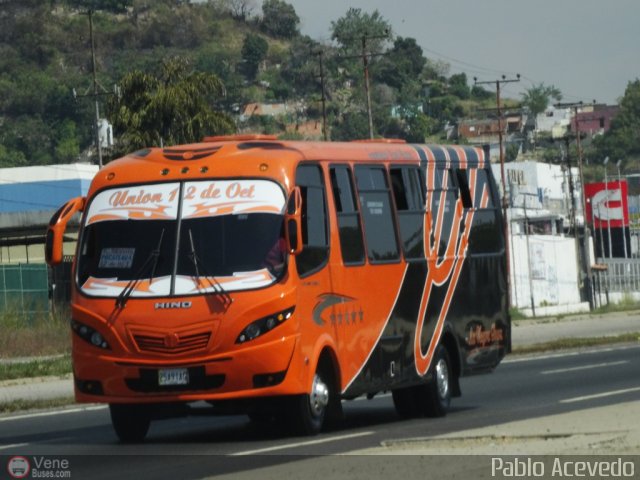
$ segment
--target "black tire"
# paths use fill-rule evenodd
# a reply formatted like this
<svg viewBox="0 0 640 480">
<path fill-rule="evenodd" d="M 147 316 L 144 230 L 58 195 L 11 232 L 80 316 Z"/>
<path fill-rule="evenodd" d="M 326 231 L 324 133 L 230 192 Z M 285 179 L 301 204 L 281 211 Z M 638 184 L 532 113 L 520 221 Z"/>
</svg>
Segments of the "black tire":
<svg viewBox="0 0 640 480">
<path fill-rule="evenodd" d="M 148 405 L 134 404 L 109 404 L 112 425 L 119 440 L 123 443 L 138 443 L 143 441 L 150 427 L 151 419 Z"/>
<path fill-rule="evenodd" d="M 419 403 L 419 399 L 417 393 L 417 389 L 421 387 L 407 387 L 393 390 L 392 393 L 393 402 L 397 413 L 401 417 L 405 419 L 420 417 L 423 413 Z"/>
<path fill-rule="evenodd" d="M 431 367 L 431 380 L 419 390 L 420 402 L 424 415 L 428 417 L 441 417 L 446 415 L 449 409 L 451 400 L 452 378 L 453 372 L 449 355 L 447 349 L 442 345 L 438 345 Z"/>
<path fill-rule="evenodd" d="M 314 376 L 310 393 L 291 397 L 290 402 L 291 409 L 290 424 L 294 433 L 301 435 L 316 435 L 321 431 L 325 423 L 332 393 L 331 390 L 332 386 L 329 375 L 320 368 Z"/>
</svg>

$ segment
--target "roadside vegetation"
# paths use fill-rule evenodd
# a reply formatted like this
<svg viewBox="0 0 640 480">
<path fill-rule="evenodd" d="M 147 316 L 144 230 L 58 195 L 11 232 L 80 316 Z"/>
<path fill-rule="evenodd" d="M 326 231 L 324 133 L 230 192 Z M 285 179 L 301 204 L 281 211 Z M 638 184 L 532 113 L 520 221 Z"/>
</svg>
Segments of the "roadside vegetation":
<svg viewBox="0 0 640 480">
<path fill-rule="evenodd" d="M 263 133 L 298 139 L 322 137 L 317 127 L 326 113 L 328 138 L 336 141 L 369 138 L 362 54 L 363 44 L 367 44 L 373 136 L 404 139 L 409 142 L 466 142 L 453 136 L 454 126 L 463 119 L 486 118 L 496 99 L 494 88 L 483 89 L 464 73 L 452 73 L 450 64 L 423 50 L 416 40 L 397 30 L 378 12 L 352 8 L 331 23 L 329 41 L 316 41 L 300 32 L 301 21 L 292 5 L 283 0 L 212 0 L 192 3 L 182 0 L 3 0 L 0 21 L 0 141 L 0 167 L 58 164 L 89 160 L 92 156 L 94 105 L 91 100 L 92 77 L 89 11 L 92 19 L 101 110 L 113 126 L 115 146 L 104 150 L 105 162 L 137 148 L 199 141 L 203 136 L 239 132 Z M 622 172 L 635 171 L 640 163 L 640 138 L 636 133 L 640 124 L 640 79 L 630 80 L 620 102 L 620 111 L 609 132 L 581 145 L 586 161 L 584 172 L 586 182 L 602 178 L 604 156 L 622 160 Z M 505 109 L 527 109 L 533 116 L 562 98 L 562 92 L 552 85 L 536 84 L 525 90 L 520 99 L 502 98 Z M 563 146 L 544 136 L 523 144 L 528 154 L 545 162 L 564 163 Z M 256 110 L 261 103 L 279 106 L 273 115 L 262 115 Z M 519 149 L 515 144 L 507 147 L 507 162 L 515 159 Z M 568 156 L 576 158 L 576 147 L 572 145 Z"/>
<path fill-rule="evenodd" d="M 39 377 L 60 376 L 64 376 L 71 373 L 71 360 L 70 355 L 65 355 L 60 357 L 43 359 L 23 362 L 4 362 L 0 363 L 0 381 L 15 380 L 15 379 Z"/>
<path fill-rule="evenodd" d="M 0 403 L 0 414 L 4 414 L 29 410 L 40 410 L 61 407 L 73 404 L 76 401 L 71 397 L 64 397 L 62 398 L 35 400 L 20 400 L 4 403 Z"/>
<path fill-rule="evenodd" d="M 640 332 L 633 332 L 613 336 L 578 338 L 565 338 L 543 343 L 513 348 L 512 353 L 517 354 L 537 353 L 539 352 L 589 347 L 607 345 L 621 343 L 627 343 L 640 342 Z"/>
<path fill-rule="evenodd" d="M 69 355 L 71 341 L 69 323 L 69 315 L 66 310 L 55 313 L 45 313 L 29 315 L 10 309 L 0 313 L 0 330 L 2 334 L 0 338 L 0 359 L 23 357 Z"/>
</svg>

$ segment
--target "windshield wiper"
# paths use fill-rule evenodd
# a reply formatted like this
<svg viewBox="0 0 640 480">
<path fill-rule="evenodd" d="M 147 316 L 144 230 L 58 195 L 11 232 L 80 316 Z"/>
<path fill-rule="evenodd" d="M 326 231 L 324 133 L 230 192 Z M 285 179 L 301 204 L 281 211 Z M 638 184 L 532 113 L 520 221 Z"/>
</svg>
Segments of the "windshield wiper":
<svg viewBox="0 0 640 480">
<path fill-rule="evenodd" d="M 191 229 L 189 229 L 190 252 L 187 256 L 194 266 L 196 278 L 196 282 L 200 277 L 200 269 L 204 275 L 205 280 L 207 281 L 215 293 L 221 295 L 225 303 L 232 303 L 233 299 L 218 281 L 215 276 L 209 275 L 201 261 L 196 253 Z"/>
<path fill-rule="evenodd" d="M 115 303 L 117 308 L 124 308 L 127 301 L 133 292 L 147 270 L 148 266 L 152 264 L 151 273 L 149 279 L 149 285 L 153 282 L 160 254 L 160 250 L 162 243 L 165 230 L 164 227 L 161 232 L 157 247 L 151 251 L 149 255 L 141 267 L 131 280 L 126 285 L 117 298 Z"/>
</svg>

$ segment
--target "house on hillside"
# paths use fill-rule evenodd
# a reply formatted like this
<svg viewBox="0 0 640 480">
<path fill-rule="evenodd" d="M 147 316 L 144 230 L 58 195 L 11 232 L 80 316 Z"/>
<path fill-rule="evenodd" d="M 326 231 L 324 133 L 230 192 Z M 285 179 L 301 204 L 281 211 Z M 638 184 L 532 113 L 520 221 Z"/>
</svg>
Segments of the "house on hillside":
<svg viewBox="0 0 640 480">
<path fill-rule="evenodd" d="M 549 106 L 545 111 L 536 116 L 536 134 L 549 134 L 551 138 L 556 139 L 564 137 L 570 128 L 572 116 L 572 112 L 570 108 L 557 108 L 553 106 Z"/>
<path fill-rule="evenodd" d="M 458 123 L 457 132 L 458 138 L 464 139 L 470 145 L 490 145 L 490 156 L 493 160 L 499 158 L 499 136 L 500 128 L 502 131 L 504 146 L 515 145 L 520 152 L 526 133 L 527 115 L 520 113 L 509 113 L 508 111 L 500 123 L 497 118 L 469 119 L 462 120 Z"/>
<path fill-rule="evenodd" d="M 571 130 L 574 134 L 577 131 L 590 137 L 606 133 L 610 128 L 612 120 L 619 113 L 619 106 L 615 105 L 611 106 L 607 105 L 594 105 L 579 111 L 571 123 Z"/>
</svg>

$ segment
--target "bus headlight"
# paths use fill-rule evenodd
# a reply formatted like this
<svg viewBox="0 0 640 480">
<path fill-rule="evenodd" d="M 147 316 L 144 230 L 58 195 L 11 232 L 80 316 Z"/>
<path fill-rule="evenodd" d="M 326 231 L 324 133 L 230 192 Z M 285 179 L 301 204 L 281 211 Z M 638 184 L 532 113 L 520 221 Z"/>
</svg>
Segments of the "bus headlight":
<svg viewBox="0 0 640 480">
<path fill-rule="evenodd" d="M 244 343 L 254 339 L 273 329 L 291 317 L 296 307 L 290 307 L 290 308 L 266 317 L 264 317 L 251 323 L 246 327 L 243 330 L 237 338 L 236 343 Z"/>
<path fill-rule="evenodd" d="M 71 327 L 74 332 L 81 338 L 88 343 L 98 348 L 107 350 L 111 348 L 108 343 L 100 333 L 91 327 L 71 319 Z"/>
</svg>

